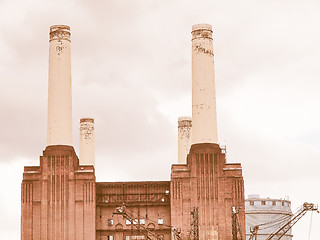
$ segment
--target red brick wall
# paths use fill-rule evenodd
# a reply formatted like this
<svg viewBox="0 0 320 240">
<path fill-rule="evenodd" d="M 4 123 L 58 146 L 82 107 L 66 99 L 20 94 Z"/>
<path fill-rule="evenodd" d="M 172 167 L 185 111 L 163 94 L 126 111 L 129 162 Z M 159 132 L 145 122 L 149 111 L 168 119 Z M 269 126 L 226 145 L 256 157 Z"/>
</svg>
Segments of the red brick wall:
<svg viewBox="0 0 320 240">
<path fill-rule="evenodd" d="M 26 240 L 66 239 L 70 240 L 81 239 L 95 240 L 95 181 L 94 168 L 91 166 L 79 166 L 79 161 L 72 146 L 48 146 L 40 158 L 40 167 L 25 167 L 22 184 L 21 219 L 21 239 Z"/>
<path fill-rule="evenodd" d="M 192 235 L 192 217 L 190 213 L 194 207 L 198 207 L 199 213 L 199 236 L 201 240 L 208 240 L 212 239 L 227 240 L 232 239 L 232 230 L 231 207 L 235 206 L 239 211 L 239 218 L 241 225 L 241 232 L 245 234 L 244 199 L 244 187 L 241 164 L 226 164 L 225 155 L 217 144 L 204 143 L 192 145 L 186 164 L 172 165 L 171 181 L 137 182 L 95 183 L 94 166 L 79 166 L 79 161 L 72 147 L 64 146 L 48 146 L 40 159 L 40 167 L 25 167 L 21 189 L 21 236 L 23 240 L 30 239 L 38 240 L 55 239 L 61 239 L 76 240 L 80 239 L 93 240 L 107 240 L 109 236 L 114 236 L 114 240 L 123 240 L 128 235 L 146 235 L 144 230 L 135 228 L 132 224 L 127 225 L 125 219 L 120 215 L 114 215 L 116 207 L 126 205 L 126 210 L 139 219 L 145 219 L 145 226 L 158 235 L 163 235 L 165 240 L 174 239 L 171 230 L 171 226 L 181 230 L 181 239 L 189 239 Z M 158 219 L 163 219 L 163 224 L 158 224 Z M 108 224 L 109 219 L 113 220 L 113 225 Z"/>
<path fill-rule="evenodd" d="M 240 164 L 226 164 L 225 156 L 218 144 L 202 143 L 202 144 L 193 144 L 187 159 L 187 164 L 183 165 L 173 165 L 171 175 L 171 221 L 172 225 L 181 229 L 181 235 L 183 239 L 189 238 L 192 229 L 191 224 L 193 219 L 190 213 L 194 207 L 198 207 L 199 211 L 199 238 L 204 240 L 217 239 L 225 240 L 232 239 L 232 230 L 231 207 L 235 206 L 240 210 L 239 215 L 240 222 L 242 227 L 241 232 L 245 234 L 244 199 L 244 189 L 241 166 Z"/>
</svg>

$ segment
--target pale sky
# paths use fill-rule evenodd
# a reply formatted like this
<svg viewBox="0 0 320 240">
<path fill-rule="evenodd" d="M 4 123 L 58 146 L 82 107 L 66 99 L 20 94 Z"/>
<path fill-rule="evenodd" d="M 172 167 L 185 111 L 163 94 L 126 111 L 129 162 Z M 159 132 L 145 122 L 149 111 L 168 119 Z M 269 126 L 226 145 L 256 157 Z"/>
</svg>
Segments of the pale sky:
<svg viewBox="0 0 320 240">
<path fill-rule="evenodd" d="M 95 121 L 96 147 L 96 181 L 170 180 L 171 163 L 177 163 L 177 120 L 179 116 L 191 115 L 191 25 L 199 23 L 210 23 L 214 30 L 215 68 L 217 99 L 218 132 L 220 144 L 227 146 L 227 161 L 242 163 L 246 194 L 259 194 L 264 197 L 283 198 L 289 196 L 294 210 L 305 202 L 320 203 L 320 113 L 320 70 L 319 66 L 320 46 L 320 1 L 304 0 L 254 0 L 194 1 L 182 0 L 88 1 L 0 0 L 0 108 L 1 112 L 0 165 L 1 170 L 0 215 L 0 239 L 20 239 L 20 186 L 24 165 L 39 165 L 39 158 L 46 145 L 48 60 L 48 39 L 50 25 L 63 24 L 71 26 L 73 103 L 73 132 L 75 149 L 78 153 L 79 121 L 80 117 L 93 117 Z M 308 239 L 310 212 L 293 228 L 294 240 Z M 320 233 L 320 214 L 313 213 L 311 240 L 317 240 Z"/>
</svg>

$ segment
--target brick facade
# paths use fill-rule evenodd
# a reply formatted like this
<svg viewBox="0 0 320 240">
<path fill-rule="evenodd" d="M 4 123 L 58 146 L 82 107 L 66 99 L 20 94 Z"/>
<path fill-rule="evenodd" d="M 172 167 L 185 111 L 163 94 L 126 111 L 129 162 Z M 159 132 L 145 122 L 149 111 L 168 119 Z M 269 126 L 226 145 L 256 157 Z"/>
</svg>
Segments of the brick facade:
<svg viewBox="0 0 320 240">
<path fill-rule="evenodd" d="M 96 183 L 97 194 L 96 209 L 96 240 L 108 240 L 108 236 L 112 236 L 116 239 L 127 239 L 131 236 L 142 236 L 146 234 L 145 227 L 153 233 L 166 239 L 171 239 L 170 196 L 170 181 L 160 181 L 158 182 L 129 182 L 107 183 Z M 115 214 L 117 206 L 118 207 L 124 206 L 126 206 L 126 211 L 131 215 L 135 222 L 131 223 L 125 220 L 122 215 Z M 113 224 L 109 224 L 111 220 Z"/>
<path fill-rule="evenodd" d="M 226 164 L 225 156 L 218 144 L 209 143 L 193 144 L 187 158 L 187 164 L 183 165 L 173 165 L 171 173 L 171 221 L 172 225 L 181 229 L 182 239 L 193 239 L 191 232 L 192 217 L 190 213 L 194 207 L 198 207 L 199 217 L 199 239 L 206 240 L 216 239 L 223 240 L 232 239 L 232 226 L 231 209 L 234 205 L 239 211 L 239 220 L 241 227 L 241 233 L 245 232 L 244 194 L 244 188 L 241 165 L 239 164 Z"/>
<path fill-rule="evenodd" d="M 47 240 L 51 239 L 68 240 L 84 239 L 91 240 L 95 240 L 95 208 L 96 204 L 95 183 L 95 176 L 93 166 L 79 166 L 79 161 L 72 146 L 48 146 L 45 150 L 40 158 L 40 166 L 36 167 L 24 167 L 23 179 L 21 187 L 21 239 L 26 240 Z"/>
<path fill-rule="evenodd" d="M 48 146 L 40 158 L 40 166 L 34 167 L 25 167 L 21 189 L 21 239 L 26 240 L 32 239 L 36 240 L 59 239 L 77 240 L 81 239 L 88 240 L 117 240 L 146 239 L 146 228 L 153 233 L 164 239 L 174 239 L 172 232 L 172 226 L 181 231 L 182 240 L 193 239 L 192 224 L 193 219 L 191 212 L 195 206 L 199 210 L 199 239 L 204 240 L 216 239 L 223 240 L 232 240 L 232 230 L 231 207 L 235 205 L 239 212 L 239 219 L 241 226 L 241 232 L 245 234 L 244 197 L 244 188 L 241 165 L 226 163 L 225 155 L 219 145 L 210 143 L 193 144 L 185 164 L 173 164 L 171 172 L 171 181 L 135 182 L 121 182 L 109 183 L 95 182 L 94 166 L 81 166 L 72 146 Z M 135 222 L 128 222 L 120 214 L 115 214 L 116 207 L 126 206 L 126 211 L 131 214 Z"/>
</svg>

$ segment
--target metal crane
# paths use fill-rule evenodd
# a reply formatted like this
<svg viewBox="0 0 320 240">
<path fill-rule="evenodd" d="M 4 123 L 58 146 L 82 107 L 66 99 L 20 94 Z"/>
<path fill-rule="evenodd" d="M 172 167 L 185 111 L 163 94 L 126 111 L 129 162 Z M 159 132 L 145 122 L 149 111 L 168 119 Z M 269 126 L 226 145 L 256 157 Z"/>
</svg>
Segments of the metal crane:
<svg viewBox="0 0 320 240">
<path fill-rule="evenodd" d="M 258 231 L 261 226 L 263 226 L 266 228 L 269 226 L 273 226 L 276 224 L 281 224 L 279 228 L 268 236 L 266 239 L 267 240 L 277 239 L 278 240 L 282 238 L 301 218 L 305 215 L 307 211 L 317 211 L 319 214 L 318 207 L 318 206 L 312 203 L 308 203 L 306 202 L 298 209 L 299 210 L 290 217 L 286 218 L 282 218 L 276 219 L 272 221 L 254 226 L 251 230 L 250 229 L 251 233 L 249 240 L 256 240 L 257 238 Z"/>
</svg>

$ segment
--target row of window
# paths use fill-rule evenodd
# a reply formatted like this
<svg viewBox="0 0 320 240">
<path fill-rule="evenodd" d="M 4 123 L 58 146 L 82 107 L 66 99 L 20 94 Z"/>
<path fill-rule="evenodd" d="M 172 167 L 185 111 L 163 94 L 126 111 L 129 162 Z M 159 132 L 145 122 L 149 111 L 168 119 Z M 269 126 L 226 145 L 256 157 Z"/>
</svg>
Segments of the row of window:
<svg viewBox="0 0 320 240">
<path fill-rule="evenodd" d="M 137 225 L 137 224 L 144 225 L 145 225 L 145 219 L 134 219 L 132 222 L 132 224 Z M 113 223 L 113 219 L 108 219 L 108 226 L 113 226 L 114 222 Z M 163 225 L 163 219 L 161 218 L 158 219 L 158 224 L 161 225 Z M 131 225 L 131 221 L 130 221 L 126 219 L 126 225 Z"/>
<path fill-rule="evenodd" d="M 143 235 L 134 235 L 130 236 L 126 236 L 125 240 L 145 240 L 145 236 Z"/>
<path fill-rule="evenodd" d="M 144 235 L 129 235 L 131 236 L 127 236 L 126 235 L 125 240 L 144 240 L 146 239 Z M 110 240 L 114 240 L 114 237 L 112 236 L 107 236 L 107 239 Z M 164 236 L 162 235 L 158 235 L 158 239 L 164 239 Z"/>
<path fill-rule="evenodd" d="M 284 206 L 290 206 L 290 204 L 286 202 L 282 201 L 281 200 L 281 205 Z M 255 205 L 255 202 L 258 203 L 259 201 L 249 201 L 250 206 L 251 205 Z M 272 200 L 272 205 L 275 205 L 273 206 L 277 205 L 277 202 L 279 203 L 279 201 L 273 201 Z M 259 202 L 261 202 L 261 205 L 266 205 L 266 201 L 263 200 Z"/>
<path fill-rule="evenodd" d="M 165 202 L 165 198 L 161 198 L 161 202 Z M 106 198 L 105 203 L 109 203 L 109 200 L 107 199 Z"/>
</svg>

